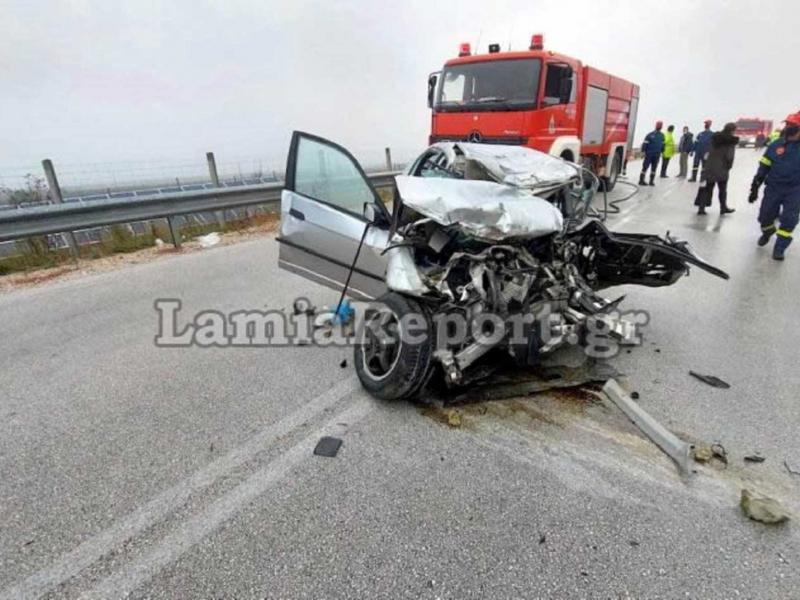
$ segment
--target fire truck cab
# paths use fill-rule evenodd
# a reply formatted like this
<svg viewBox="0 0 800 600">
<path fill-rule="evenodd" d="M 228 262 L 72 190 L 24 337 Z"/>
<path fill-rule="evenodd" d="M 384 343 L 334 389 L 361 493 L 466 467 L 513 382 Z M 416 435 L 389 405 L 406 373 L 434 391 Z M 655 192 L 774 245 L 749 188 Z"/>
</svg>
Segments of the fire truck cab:
<svg viewBox="0 0 800 600">
<path fill-rule="evenodd" d="M 608 190 L 612 189 L 632 147 L 639 97 L 639 86 L 584 64 L 580 60 L 543 49 L 543 35 L 533 35 L 529 50 L 502 52 L 497 44 L 490 45 L 487 54 L 472 54 L 469 44 L 461 44 L 459 56 L 446 62 L 442 70 L 430 75 L 428 83 L 428 105 L 432 109 L 430 143 L 442 141 L 464 141 L 527 146 L 583 165 L 600 177 Z"/>
<path fill-rule="evenodd" d="M 739 146 L 744 147 L 748 145 L 752 145 L 757 148 L 765 145 L 765 141 L 772 131 L 773 124 L 772 120 L 768 120 L 755 117 L 740 117 L 736 122 L 736 134 L 740 139 Z"/>
</svg>

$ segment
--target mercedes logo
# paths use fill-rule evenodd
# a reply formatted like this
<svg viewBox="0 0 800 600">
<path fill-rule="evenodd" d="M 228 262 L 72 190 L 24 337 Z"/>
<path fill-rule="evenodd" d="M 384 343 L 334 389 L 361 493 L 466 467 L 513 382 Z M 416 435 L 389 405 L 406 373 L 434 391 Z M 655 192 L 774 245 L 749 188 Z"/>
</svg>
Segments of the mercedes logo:
<svg viewBox="0 0 800 600">
<path fill-rule="evenodd" d="M 467 137 L 467 141 L 469 142 L 476 143 L 480 143 L 482 140 L 482 134 L 477 130 L 472 130 Z"/>
</svg>

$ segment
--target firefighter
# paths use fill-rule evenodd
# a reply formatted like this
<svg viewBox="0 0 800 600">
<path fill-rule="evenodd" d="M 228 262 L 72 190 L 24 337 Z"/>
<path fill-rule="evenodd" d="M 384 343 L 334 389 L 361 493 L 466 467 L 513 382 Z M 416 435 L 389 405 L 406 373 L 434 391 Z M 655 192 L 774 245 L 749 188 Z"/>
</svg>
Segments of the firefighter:
<svg viewBox="0 0 800 600">
<path fill-rule="evenodd" d="M 757 244 L 762 247 L 768 244 L 773 234 L 777 234 L 772 256 L 776 260 L 783 260 L 785 252 L 792 240 L 792 235 L 800 217 L 800 112 L 787 116 L 781 137 L 767 147 L 751 185 L 751 191 L 748 199 L 751 204 L 757 200 L 760 185 L 766 181 L 766 189 L 761 202 L 758 218 L 762 232 Z"/>
<path fill-rule="evenodd" d="M 693 149 L 694 155 L 692 174 L 689 182 L 696 182 L 699 168 L 704 165 L 707 153 L 710 147 L 711 138 L 713 134 L 711 127 L 712 121 L 708 119 L 704 121 L 704 130 L 696 136 Z"/>
<path fill-rule="evenodd" d="M 663 127 L 663 121 L 657 121 L 654 130 L 647 134 L 642 144 L 641 149 L 644 155 L 643 165 L 639 181 L 639 185 L 648 185 L 645 181 L 645 174 L 649 167 L 650 173 L 649 185 L 654 185 L 655 174 L 661 154 L 664 149 L 664 135 L 661 130 Z"/>
<path fill-rule="evenodd" d="M 781 134 L 781 130 L 777 129 L 776 129 L 770 133 L 767 139 L 767 145 L 771 144 L 775 141 L 780 138 Z"/>
<path fill-rule="evenodd" d="M 674 134 L 675 126 L 671 125 L 667 127 L 667 132 L 664 137 L 664 148 L 662 154 L 662 163 L 660 177 L 663 178 L 667 178 L 667 168 L 671 158 L 675 153 L 675 145 Z"/>
</svg>

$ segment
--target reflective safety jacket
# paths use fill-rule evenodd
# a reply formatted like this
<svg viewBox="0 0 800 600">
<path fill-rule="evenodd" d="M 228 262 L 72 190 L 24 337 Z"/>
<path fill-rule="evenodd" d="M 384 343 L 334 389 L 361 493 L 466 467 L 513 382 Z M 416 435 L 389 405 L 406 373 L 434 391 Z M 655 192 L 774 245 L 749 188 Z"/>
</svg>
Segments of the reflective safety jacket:
<svg viewBox="0 0 800 600">
<path fill-rule="evenodd" d="M 643 142 L 641 149 L 644 154 L 653 156 L 656 155 L 660 155 L 664 149 L 664 135 L 660 130 L 655 130 L 649 133 L 648 133 Z"/>
<path fill-rule="evenodd" d="M 781 134 L 780 130 L 773 130 L 769 135 L 767 139 L 767 144 L 770 144 L 780 138 Z"/>
<path fill-rule="evenodd" d="M 713 133 L 711 130 L 704 130 L 697 134 L 693 149 L 694 153 L 702 157 L 709 151 L 711 140 Z"/>
<path fill-rule="evenodd" d="M 663 157 L 668 159 L 672 157 L 675 153 L 675 142 L 674 137 L 672 132 L 667 131 L 664 135 L 664 142 Z"/>
<path fill-rule="evenodd" d="M 800 141 L 789 142 L 781 137 L 768 147 L 760 160 L 759 168 L 756 176 L 759 180 L 764 181 L 771 190 L 784 194 L 800 195 Z"/>
</svg>

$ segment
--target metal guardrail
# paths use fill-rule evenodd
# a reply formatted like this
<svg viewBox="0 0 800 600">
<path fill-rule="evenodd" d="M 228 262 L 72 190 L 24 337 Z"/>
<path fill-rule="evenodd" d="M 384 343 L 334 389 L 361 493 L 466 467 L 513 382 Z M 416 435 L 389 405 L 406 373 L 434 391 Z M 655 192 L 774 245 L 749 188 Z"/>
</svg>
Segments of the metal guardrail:
<svg viewBox="0 0 800 600">
<path fill-rule="evenodd" d="M 0 242 L 9 241 L 26 237 L 73 231 L 117 224 L 165 218 L 193 213 L 224 210 L 279 201 L 284 182 L 266 184 L 186 191 L 131 198 L 74 202 L 0 211 Z M 397 171 L 385 171 L 367 175 L 376 188 L 392 187 Z"/>
</svg>

